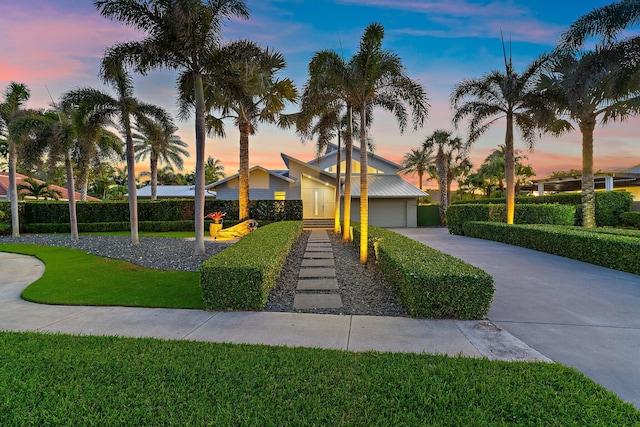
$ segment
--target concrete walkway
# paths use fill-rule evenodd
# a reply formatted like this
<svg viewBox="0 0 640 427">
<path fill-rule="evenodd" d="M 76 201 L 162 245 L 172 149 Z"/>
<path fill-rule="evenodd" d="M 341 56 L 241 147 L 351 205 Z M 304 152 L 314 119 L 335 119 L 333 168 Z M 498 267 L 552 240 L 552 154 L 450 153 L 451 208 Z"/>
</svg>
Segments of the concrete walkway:
<svg viewBox="0 0 640 427">
<path fill-rule="evenodd" d="M 489 320 L 555 361 L 576 368 L 594 380 L 640 408 L 640 276 L 609 269 L 557 256 L 495 242 L 452 235 L 442 228 L 393 230 L 432 247 L 459 258 L 484 270 L 494 277 L 496 284 L 494 300 L 488 315 Z"/>
</svg>

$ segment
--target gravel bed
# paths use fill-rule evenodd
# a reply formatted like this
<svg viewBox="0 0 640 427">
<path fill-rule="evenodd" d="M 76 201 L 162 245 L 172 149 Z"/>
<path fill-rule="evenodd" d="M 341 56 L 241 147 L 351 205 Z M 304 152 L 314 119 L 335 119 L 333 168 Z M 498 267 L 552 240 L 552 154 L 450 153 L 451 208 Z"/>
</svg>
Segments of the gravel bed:
<svg viewBox="0 0 640 427">
<path fill-rule="evenodd" d="M 0 237 L 0 243 L 19 243 L 66 247 L 79 249 L 92 254 L 110 258 L 125 260 L 144 267 L 165 270 L 198 271 L 202 262 L 229 246 L 231 242 L 204 241 L 206 253 L 202 255 L 194 255 L 195 244 L 193 240 L 158 237 L 139 237 L 140 244 L 136 246 L 130 244 L 130 236 L 81 236 L 78 241 L 73 241 L 68 235 L 54 234 L 29 234 L 16 238 L 5 236 Z"/>
<path fill-rule="evenodd" d="M 357 248 L 351 244 L 342 243 L 340 236 L 328 231 L 334 255 L 336 272 L 336 276 L 343 305 L 341 309 L 323 309 L 305 310 L 303 312 L 329 314 L 389 316 L 407 316 L 406 310 L 398 300 L 393 290 L 386 282 L 380 271 L 372 261 L 364 265 L 359 262 L 359 254 Z M 297 311 L 293 307 L 299 271 L 310 232 L 307 231 L 299 241 L 295 244 L 273 291 L 270 293 L 265 311 L 293 312 Z"/>
<path fill-rule="evenodd" d="M 130 236 L 81 236 L 78 241 L 73 241 L 68 235 L 56 234 L 29 234 L 16 238 L 9 236 L 0 236 L 0 243 L 22 243 L 76 248 L 95 255 L 124 260 L 146 267 L 165 270 L 198 271 L 201 264 L 210 257 L 229 246 L 232 242 L 205 241 L 206 254 L 202 255 L 194 255 L 194 241 L 185 239 L 154 237 L 140 237 L 140 245 L 136 246 L 130 245 Z M 336 267 L 336 275 L 343 304 L 342 309 L 327 309 L 305 310 L 314 313 L 350 315 L 407 316 L 406 309 L 400 304 L 393 291 L 386 283 L 381 273 L 372 261 L 364 265 L 360 264 L 358 251 L 353 245 L 343 243 L 339 236 L 329 231 Z M 301 239 L 294 245 L 275 287 L 268 297 L 265 311 L 280 312 L 295 312 L 293 305 L 300 267 L 310 232 L 306 230 Z"/>
</svg>

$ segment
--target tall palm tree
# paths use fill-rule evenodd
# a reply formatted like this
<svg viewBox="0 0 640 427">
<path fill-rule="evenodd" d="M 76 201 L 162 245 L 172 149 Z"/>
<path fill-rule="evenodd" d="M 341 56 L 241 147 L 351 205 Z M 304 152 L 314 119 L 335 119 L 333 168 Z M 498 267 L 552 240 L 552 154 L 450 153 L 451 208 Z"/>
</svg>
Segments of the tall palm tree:
<svg viewBox="0 0 640 427">
<path fill-rule="evenodd" d="M 405 154 L 400 164 L 402 168 L 400 171 L 402 175 L 416 174 L 418 175 L 419 183 L 419 188 L 423 190 L 423 177 L 428 171 L 429 166 L 434 164 L 435 160 L 432 149 L 425 149 L 423 145 L 420 149 L 413 149 L 408 153 Z"/>
<path fill-rule="evenodd" d="M 354 108 L 356 100 L 351 84 L 354 80 L 350 74 L 351 70 L 348 65 L 340 55 L 334 51 L 328 50 L 321 50 L 314 54 L 308 66 L 309 78 L 305 85 L 302 97 L 302 107 L 297 126 L 302 132 L 309 132 L 313 117 L 320 117 L 320 120 L 326 124 L 325 129 L 330 130 L 328 122 L 330 114 L 344 111 L 344 121 L 343 130 L 345 165 L 343 220 L 342 237 L 344 241 L 350 240 L 351 196 L 352 157 L 354 126 Z M 336 202 L 336 215 L 339 223 L 340 205 Z M 339 233 L 340 225 L 334 222 L 334 230 Z M 337 192 L 340 185 L 337 181 Z"/>
<path fill-rule="evenodd" d="M 79 105 L 83 109 L 92 112 L 86 128 L 91 133 L 94 123 L 106 120 L 114 120 L 125 135 L 125 154 L 128 171 L 135 171 L 135 155 L 132 132 L 132 117 L 137 121 L 142 121 L 150 117 L 167 127 L 173 123 L 168 113 L 163 109 L 154 105 L 141 102 L 133 96 L 133 82 L 131 76 L 124 69 L 121 63 L 112 58 L 104 57 L 100 74 L 104 82 L 112 86 L 116 92 L 116 96 L 89 87 L 72 90 L 64 94 L 62 104 L 63 108 L 67 108 L 72 105 Z M 128 190 L 130 224 L 131 234 L 131 244 L 139 245 L 137 205 L 137 190 L 134 173 L 129 173 L 127 182 Z M 82 136 L 81 140 L 89 140 L 93 134 L 89 136 Z"/>
<path fill-rule="evenodd" d="M 500 119 L 506 119 L 505 145 L 506 149 L 505 170 L 507 198 L 507 224 L 513 224 L 514 216 L 515 189 L 514 138 L 514 126 L 518 129 L 530 149 L 536 140 L 538 130 L 545 129 L 555 132 L 553 126 L 555 117 L 550 106 L 537 90 L 537 79 L 549 58 L 545 55 L 537 58 L 520 74 L 515 71 L 511 57 L 507 58 L 506 50 L 503 44 L 505 72 L 493 70 L 479 79 L 466 79 L 455 85 L 450 98 L 454 111 L 453 123 L 456 128 L 463 119 L 469 117 L 468 132 L 468 145 L 473 143 Z"/>
<path fill-rule="evenodd" d="M 381 24 L 373 23 L 366 28 L 360 42 L 359 50 L 349 62 L 348 66 L 351 70 L 351 92 L 355 100 L 354 104 L 359 108 L 360 126 L 360 215 L 361 232 L 360 243 L 360 262 L 365 263 L 368 257 L 368 177 L 367 130 L 374 107 L 381 107 L 393 113 L 399 125 L 400 131 L 404 132 L 408 119 L 408 109 L 412 114 L 414 131 L 423 124 L 427 114 L 428 106 L 426 94 L 421 84 L 409 78 L 400 59 L 394 52 L 382 49 L 382 41 L 384 37 L 384 29 Z"/>
<path fill-rule="evenodd" d="M 0 105 L 0 135 L 6 139 L 8 150 L 9 192 L 12 232 L 12 237 L 19 237 L 19 226 L 18 197 L 16 185 L 16 167 L 17 159 L 16 150 L 17 138 L 11 134 L 10 129 L 11 123 L 20 115 L 23 105 L 30 97 L 30 92 L 26 85 L 21 83 L 12 82 L 5 90 L 4 95 L 4 100 Z"/>
<path fill-rule="evenodd" d="M 208 111 L 219 112 L 220 116 L 209 115 L 207 119 L 207 128 L 211 133 L 224 134 L 224 120 L 232 119 L 239 130 L 240 135 L 239 164 L 239 220 L 249 219 L 249 136 L 255 134 L 259 123 L 272 123 L 285 128 L 292 124 L 292 117 L 283 113 L 287 102 L 296 102 L 297 92 L 292 80 L 288 78 L 279 79 L 275 76 L 286 67 L 286 62 L 282 54 L 259 46 L 251 41 L 241 40 L 226 45 L 219 49 L 217 54 L 207 66 L 204 76 L 205 105 Z M 181 98 L 188 101 L 181 103 L 181 113 L 190 105 L 189 94 L 184 89 L 192 86 L 191 78 L 186 78 L 180 83 L 183 93 Z"/>
<path fill-rule="evenodd" d="M 175 132 L 179 129 L 172 123 L 163 123 L 148 117 L 139 118 L 134 128 L 138 133 L 133 135 L 134 142 L 135 161 L 145 160 L 148 155 L 150 162 L 151 186 L 151 200 L 157 200 L 157 185 L 158 181 L 157 176 L 159 161 L 174 166 L 181 170 L 184 164 L 183 157 L 189 157 L 189 153 L 184 148 L 188 146 Z"/>
<path fill-rule="evenodd" d="M 202 76 L 205 64 L 210 60 L 209 53 L 214 51 L 219 45 L 222 21 L 233 17 L 248 18 L 249 13 L 244 0 L 98 0 L 94 4 L 103 16 L 121 21 L 145 33 L 146 37 L 139 41 L 119 43 L 110 48 L 107 56 L 119 60 L 123 60 L 138 72 L 145 74 L 152 69 L 165 68 L 180 70 L 182 80 L 187 75 L 192 77 L 192 98 L 195 111 L 196 165 L 195 190 L 195 254 L 204 254 L 204 160 L 205 146 L 204 93 Z M 188 117 L 185 110 L 184 118 Z"/>
<path fill-rule="evenodd" d="M 582 210 L 584 227 L 595 227 L 595 194 L 593 164 L 593 153 L 594 131 L 599 118 L 602 125 L 617 121 L 622 121 L 640 112 L 640 75 L 636 74 L 634 78 L 620 78 L 616 71 L 620 65 L 619 61 L 601 56 L 599 52 L 587 52 L 578 55 L 569 51 L 558 51 L 551 64 L 549 72 L 541 76 L 539 86 L 546 96 L 553 101 L 553 105 L 561 115 L 578 124 L 582 137 Z M 567 121 L 567 129 L 573 128 Z"/>
<path fill-rule="evenodd" d="M 446 225 L 446 210 L 449 204 L 450 199 L 449 190 L 449 176 L 453 176 L 449 169 L 450 164 L 452 161 L 455 153 L 460 153 L 463 148 L 462 140 L 458 137 L 452 137 L 451 131 L 441 130 L 435 130 L 433 134 L 427 137 L 423 144 L 423 150 L 428 151 L 436 151 L 435 163 L 437 179 L 440 193 L 440 199 L 439 212 L 441 220 L 441 225 Z"/>
</svg>

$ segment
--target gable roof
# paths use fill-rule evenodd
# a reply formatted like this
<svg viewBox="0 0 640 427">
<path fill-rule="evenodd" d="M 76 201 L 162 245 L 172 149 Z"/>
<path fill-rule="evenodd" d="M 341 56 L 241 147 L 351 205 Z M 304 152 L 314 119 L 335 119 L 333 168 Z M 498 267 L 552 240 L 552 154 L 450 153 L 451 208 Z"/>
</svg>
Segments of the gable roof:
<svg viewBox="0 0 640 427">
<path fill-rule="evenodd" d="M 9 179 L 8 172 L 0 172 L 0 197 L 3 198 L 8 197 Z M 59 191 L 61 194 L 60 200 L 68 200 L 68 192 L 66 188 L 56 185 L 50 184 L 49 188 Z M 16 173 L 16 185 L 19 185 L 23 179 L 28 178 L 26 175 Z M 87 201 L 101 201 L 101 199 L 97 198 L 87 195 Z M 80 200 L 80 193 L 76 191 L 75 193 L 76 200 Z M 40 180 L 33 178 L 39 184 L 43 184 L 44 182 Z M 22 190 L 18 193 L 26 193 L 26 190 Z"/>
<path fill-rule="evenodd" d="M 330 178 L 335 180 L 335 174 L 327 172 L 312 164 L 315 160 L 311 162 L 304 162 L 281 152 L 281 156 L 288 169 L 290 169 L 290 162 L 296 163 L 304 168 L 311 169 L 316 172 L 317 172 Z"/>
<path fill-rule="evenodd" d="M 255 170 L 259 170 L 267 173 L 272 176 L 290 183 L 294 183 L 296 181 L 286 176 L 281 173 L 283 171 L 275 171 L 269 170 L 261 166 L 255 166 L 249 169 L 249 174 Z M 239 179 L 239 173 L 234 174 L 223 179 L 213 183 L 205 186 L 205 190 L 216 187 L 222 184 L 235 179 Z"/>
<path fill-rule="evenodd" d="M 428 194 L 409 183 L 397 175 L 368 175 L 368 194 L 369 198 L 403 198 L 424 197 L 428 196 Z M 351 189 L 352 197 L 360 197 L 360 177 L 351 177 Z"/>
<path fill-rule="evenodd" d="M 327 158 L 332 157 L 336 155 L 338 150 L 338 146 L 330 142 L 329 147 L 324 155 L 316 159 L 309 161 L 308 164 L 318 163 Z M 383 157 L 377 156 L 374 152 L 368 151 L 367 152 L 368 159 L 374 159 L 383 163 L 385 163 L 394 168 L 398 170 L 402 169 L 402 166 Z M 360 148 L 354 145 L 352 148 L 353 155 L 352 156 L 353 160 L 358 160 L 360 155 Z"/>
</svg>

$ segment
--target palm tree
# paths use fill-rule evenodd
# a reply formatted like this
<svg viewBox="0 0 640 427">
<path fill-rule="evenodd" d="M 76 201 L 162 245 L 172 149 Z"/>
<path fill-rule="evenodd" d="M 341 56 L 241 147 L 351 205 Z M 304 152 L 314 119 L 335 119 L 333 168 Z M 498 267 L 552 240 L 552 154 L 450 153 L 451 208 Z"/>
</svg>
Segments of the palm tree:
<svg viewBox="0 0 640 427">
<path fill-rule="evenodd" d="M 577 57 L 574 52 L 558 51 L 552 62 L 549 72 L 541 76 L 539 86 L 546 96 L 552 100 L 557 112 L 577 124 L 582 135 L 582 210 L 584 227 L 595 227 L 595 194 L 593 164 L 593 152 L 594 132 L 598 118 L 603 125 L 617 121 L 622 121 L 640 112 L 640 77 L 620 79 L 617 72 L 620 62 L 601 56 L 599 52 L 586 52 Z M 567 121 L 567 128 L 573 128 Z M 576 81 L 582 82 L 576 85 Z"/>
<path fill-rule="evenodd" d="M 433 156 L 433 150 L 425 149 L 424 146 L 418 149 L 413 149 L 408 153 L 405 154 L 400 164 L 402 168 L 400 171 L 402 175 L 416 174 L 418 175 L 419 183 L 419 188 L 423 190 L 423 177 L 425 173 L 428 173 L 428 169 L 430 165 L 434 164 L 435 160 Z"/>
<path fill-rule="evenodd" d="M 195 197 L 195 254 L 204 254 L 204 160 L 205 146 L 204 93 L 202 75 L 210 53 L 216 50 L 219 44 L 222 20 L 233 17 L 248 18 L 249 13 L 244 0 L 185 0 L 179 1 L 157 0 L 99 0 L 94 3 L 103 16 L 121 21 L 145 33 L 147 37 L 139 41 L 119 43 L 110 48 L 107 56 L 133 66 L 137 72 L 145 74 L 152 69 L 167 68 L 180 70 L 181 76 L 178 80 L 183 80 L 186 75 L 190 76 L 193 84 L 191 88 L 195 117 L 196 160 Z"/>
<path fill-rule="evenodd" d="M 30 177 L 25 177 L 21 183 L 17 185 L 17 189 L 22 199 L 28 196 L 33 197 L 37 200 L 41 198 L 46 199 L 52 199 L 57 200 L 63 195 L 59 190 L 51 188 L 49 183 L 43 182 L 42 183 Z"/>
<path fill-rule="evenodd" d="M 183 141 L 174 133 L 179 129 L 172 123 L 163 123 L 148 117 L 141 117 L 134 128 L 138 133 L 133 135 L 134 143 L 135 161 L 145 160 L 148 155 L 150 160 L 151 190 L 151 200 L 157 200 L 157 182 L 158 162 L 162 162 L 174 166 L 181 170 L 183 166 L 183 157 L 189 157 L 189 153 L 185 149 L 188 145 Z"/>
<path fill-rule="evenodd" d="M 440 194 L 439 212 L 441 220 L 441 225 L 446 225 L 446 210 L 449 204 L 450 199 L 449 192 L 449 184 L 450 186 L 449 175 L 453 181 L 453 175 L 448 168 L 454 157 L 454 153 L 460 153 L 463 148 L 462 140 L 458 137 L 453 138 L 451 131 L 441 130 L 436 130 L 431 136 L 427 137 L 423 144 L 423 151 L 432 151 L 435 149 L 437 153 L 435 160 L 436 173 Z"/>
<path fill-rule="evenodd" d="M 18 195 L 16 185 L 16 167 L 17 159 L 16 150 L 17 138 L 11 134 L 10 126 L 15 119 L 20 115 L 23 105 L 30 97 L 30 92 L 26 85 L 19 83 L 13 82 L 5 89 L 4 96 L 4 100 L 0 105 L 0 135 L 6 140 L 8 149 L 9 192 L 11 215 L 12 237 L 19 237 Z"/>
<path fill-rule="evenodd" d="M 453 123 L 456 128 L 464 118 L 469 117 L 468 134 L 468 144 L 472 144 L 495 123 L 502 118 L 506 118 L 505 147 L 506 152 L 505 167 L 507 198 L 507 224 L 513 224 L 514 216 L 515 189 L 514 138 L 514 127 L 518 128 L 525 142 L 531 148 L 535 141 L 538 130 L 543 129 L 556 133 L 553 111 L 544 98 L 538 93 L 536 85 L 539 76 L 548 59 L 546 55 L 536 59 L 520 74 L 515 71 L 511 57 L 507 58 L 503 42 L 505 73 L 495 70 L 478 79 L 467 79 L 455 85 L 450 98 L 454 111 Z"/>
<path fill-rule="evenodd" d="M 287 67 L 283 54 L 259 46 L 251 41 L 237 41 L 224 46 L 218 50 L 218 56 L 212 58 L 212 62 L 208 64 L 204 76 L 205 104 L 208 111 L 219 111 L 220 117 L 209 115 L 207 119 L 207 131 L 224 135 L 223 121 L 232 118 L 240 133 L 239 168 L 239 220 L 249 219 L 249 136 L 255 134 L 259 123 L 273 123 L 285 128 L 292 124 L 291 116 L 283 114 L 287 101 L 296 102 L 297 94 L 294 84 L 289 78 L 279 79 L 276 74 Z M 181 99 L 186 100 L 181 105 L 181 113 L 191 104 L 190 95 L 184 89 L 193 86 L 189 78 L 185 78 L 181 85 L 183 92 Z"/>
<path fill-rule="evenodd" d="M 421 126 L 426 118 L 428 106 L 426 94 L 422 85 L 408 77 L 399 57 L 393 52 L 382 49 L 382 40 L 384 36 L 384 29 L 381 24 L 374 23 L 367 27 L 361 39 L 359 49 L 348 65 L 351 71 L 350 75 L 353 79 L 350 84 L 352 93 L 355 100 L 354 104 L 359 108 L 360 128 L 360 220 L 361 227 L 360 248 L 360 262 L 366 263 L 368 256 L 368 181 L 367 128 L 371 118 L 373 107 L 381 107 L 393 113 L 399 124 L 400 131 L 404 133 L 407 123 L 409 108 L 412 113 L 414 130 Z"/>
<path fill-rule="evenodd" d="M 216 182 L 225 177 L 224 167 L 221 163 L 221 159 L 216 159 L 209 155 L 205 164 L 205 180 L 208 184 Z"/>
<path fill-rule="evenodd" d="M 93 124 L 112 120 L 117 122 L 125 137 L 125 156 L 128 170 L 135 171 L 135 157 L 131 123 L 132 115 L 138 122 L 150 117 L 167 127 L 173 123 L 167 112 L 162 108 L 142 102 L 133 97 L 133 82 L 130 75 L 124 70 L 121 63 L 106 56 L 102 61 L 101 78 L 115 89 L 117 95 L 114 97 L 104 92 L 91 88 L 82 88 L 72 90 L 63 95 L 62 107 L 66 108 L 71 105 L 77 105 L 92 113 L 80 140 L 85 141 L 90 140 L 93 135 Z M 128 191 L 131 237 L 131 244 L 139 245 L 137 205 L 137 189 L 135 179 L 135 174 L 129 174 L 127 183 Z M 84 148 L 88 145 L 83 143 Z"/>
</svg>

